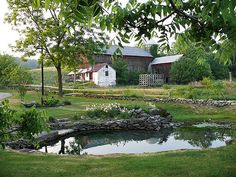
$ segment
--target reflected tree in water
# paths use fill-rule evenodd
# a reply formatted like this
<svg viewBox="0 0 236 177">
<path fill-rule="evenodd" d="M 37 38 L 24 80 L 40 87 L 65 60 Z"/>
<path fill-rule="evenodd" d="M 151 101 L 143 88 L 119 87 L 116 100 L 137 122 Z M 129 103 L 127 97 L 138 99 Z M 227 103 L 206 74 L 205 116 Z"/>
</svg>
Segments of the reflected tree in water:
<svg viewBox="0 0 236 177">
<path fill-rule="evenodd" d="M 186 141 L 193 146 L 198 147 L 204 148 L 208 148 L 212 145 L 212 141 L 217 140 L 223 141 L 225 140 L 225 136 L 228 135 L 228 131 L 225 130 L 227 129 L 223 129 L 205 128 L 190 127 L 186 128 L 177 128 L 174 134 L 175 139 L 179 140 L 183 140 Z"/>
</svg>

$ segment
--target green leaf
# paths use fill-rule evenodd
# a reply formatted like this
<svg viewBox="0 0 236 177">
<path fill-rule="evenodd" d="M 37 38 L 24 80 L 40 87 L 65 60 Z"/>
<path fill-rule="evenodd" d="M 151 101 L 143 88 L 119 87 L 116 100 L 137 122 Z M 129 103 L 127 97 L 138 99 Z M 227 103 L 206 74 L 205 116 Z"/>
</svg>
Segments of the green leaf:
<svg viewBox="0 0 236 177">
<path fill-rule="evenodd" d="M 45 9 L 48 10 L 51 2 L 51 0 L 45 0 Z"/>
</svg>

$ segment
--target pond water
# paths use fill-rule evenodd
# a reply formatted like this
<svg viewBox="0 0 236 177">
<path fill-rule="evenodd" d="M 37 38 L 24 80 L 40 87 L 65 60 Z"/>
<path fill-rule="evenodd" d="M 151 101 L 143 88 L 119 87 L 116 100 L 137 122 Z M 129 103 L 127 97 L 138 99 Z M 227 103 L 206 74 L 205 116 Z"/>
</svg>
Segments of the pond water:
<svg viewBox="0 0 236 177">
<path fill-rule="evenodd" d="M 41 148 L 40 151 L 44 152 L 62 154 L 72 154 L 77 155 L 88 154 L 99 155 L 121 153 L 133 153 L 156 152 L 167 151 L 171 150 L 190 149 L 198 149 L 215 148 L 225 146 L 227 140 L 231 140 L 233 138 L 233 134 L 235 134 L 235 130 L 211 128 L 186 127 L 184 128 L 168 129 L 162 130 L 158 132 L 152 131 L 123 131 L 101 132 L 97 132 L 82 134 L 73 135 L 69 137 L 66 137 Z"/>
</svg>

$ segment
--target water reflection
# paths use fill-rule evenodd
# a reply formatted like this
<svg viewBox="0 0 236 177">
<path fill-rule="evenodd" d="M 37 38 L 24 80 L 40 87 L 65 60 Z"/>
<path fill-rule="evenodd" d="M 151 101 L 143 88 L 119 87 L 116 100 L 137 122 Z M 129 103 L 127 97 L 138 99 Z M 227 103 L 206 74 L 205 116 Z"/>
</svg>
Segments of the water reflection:
<svg viewBox="0 0 236 177">
<path fill-rule="evenodd" d="M 87 154 L 101 154 L 124 153 L 134 153 L 153 152 L 157 152 L 170 150 L 187 149 L 199 149 L 212 148 L 216 147 L 225 146 L 225 141 L 232 139 L 232 133 L 235 133 L 235 131 L 227 129 L 203 128 L 193 127 L 189 128 L 165 129 L 159 132 L 149 131 L 124 131 L 102 132 L 91 133 L 75 135 L 71 137 L 65 138 L 60 140 L 56 144 L 54 141 L 53 145 L 49 145 L 45 148 L 39 150 L 44 151 L 62 154 L 72 154 L 76 155 Z"/>
</svg>

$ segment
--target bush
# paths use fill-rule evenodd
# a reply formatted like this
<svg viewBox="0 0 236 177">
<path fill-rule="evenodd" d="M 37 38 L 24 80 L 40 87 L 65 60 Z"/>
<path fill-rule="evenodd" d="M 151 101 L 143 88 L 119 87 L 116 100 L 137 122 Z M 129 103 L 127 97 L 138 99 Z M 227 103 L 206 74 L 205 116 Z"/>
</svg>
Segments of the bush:
<svg viewBox="0 0 236 177">
<path fill-rule="evenodd" d="M 124 59 L 120 58 L 116 58 L 118 59 L 113 59 L 112 63 L 112 67 L 116 70 L 116 83 L 122 85 L 123 85 L 127 84 L 128 80 L 127 82 L 127 75 L 126 75 L 128 71 L 128 66 L 127 62 Z"/>
<path fill-rule="evenodd" d="M 229 69 L 232 74 L 233 77 L 236 78 L 236 60 L 235 58 L 235 63 L 233 63 L 233 64 L 229 66 Z"/>
<path fill-rule="evenodd" d="M 143 73 L 135 71 L 128 71 L 126 75 L 127 79 L 127 85 L 138 85 L 139 83 L 139 75 Z"/>
<path fill-rule="evenodd" d="M 63 103 L 63 105 L 71 105 L 72 104 L 71 101 L 67 100 L 64 100 Z"/>
<path fill-rule="evenodd" d="M 15 122 L 16 121 L 15 116 L 15 111 L 11 109 L 10 109 L 9 105 L 9 101 L 5 100 L 6 101 L 0 102 L 0 147 L 5 147 L 3 143 L 3 142 L 8 140 L 12 134 L 8 133 L 9 129 Z"/>
<path fill-rule="evenodd" d="M 167 90 L 171 89 L 171 86 L 170 86 L 166 84 L 165 83 L 162 87 L 162 88 Z"/>
<path fill-rule="evenodd" d="M 20 85 L 20 87 L 19 85 L 17 89 L 19 94 L 19 95 L 21 99 L 21 101 L 23 101 L 25 96 L 27 92 L 27 90 L 25 86 L 24 85 Z"/>
<path fill-rule="evenodd" d="M 201 80 L 205 77 L 212 77 L 210 65 L 208 63 L 204 62 L 201 64 L 198 63 L 196 59 L 191 58 L 187 56 L 184 56 L 179 60 L 174 63 L 171 68 L 170 72 L 171 80 L 172 80 L 179 84 L 185 84 L 193 81 L 197 81 Z"/>
<path fill-rule="evenodd" d="M 7 101 L 3 101 L 0 105 L 0 146 L 1 144 L 4 149 L 4 144 L 2 143 L 6 141 L 10 138 L 20 138 L 21 136 L 25 136 L 28 138 L 33 138 L 33 135 L 40 133 L 44 130 L 48 130 L 47 121 L 48 120 L 46 114 L 43 112 L 38 112 L 35 108 L 29 111 L 26 111 L 18 117 L 16 117 L 16 111 L 13 110 L 9 108 L 9 102 Z"/>
<path fill-rule="evenodd" d="M 112 63 L 112 67 L 116 70 L 116 81 L 118 85 L 138 85 L 139 83 L 139 78 L 140 72 L 134 71 L 130 71 L 128 70 L 128 66 L 127 62 L 123 59 L 121 58 L 117 58 L 119 59 L 114 59 Z"/>
<path fill-rule="evenodd" d="M 48 118 L 45 113 L 46 112 L 38 112 L 35 107 L 31 110 L 27 111 L 20 116 L 21 120 L 20 120 L 19 124 L 21 128 L 21 131 L 22 135 L 29 137 L 32 137 L 33 135 L 41 133 L 43 130 L 47 130 L 48 129 L 48 125 L 47 124 Z"/>
<path fill-rule="evenodd" d="M 44 105 L 50 107 L 54 107 L 58 105 L 60 101 L 59 100 L 54 98 L 55 97 L 51 97 L 50 99 L 45 100 L 45 101 Z"/>
<path fill-rule="evenodd" d="M 215 59 L 212 57 L 211 56 L 208 60 L 208 62 L 210 65 L 213 77 L 215 77 L 213 78 L 217 80 L 220 79 L 218 80 L 226 79 L 230 76 L 228 76 L 229 74 L 229 70 L 228 66 L 222 63 L 220 63 L 219 59 Z"/>
</svg>

